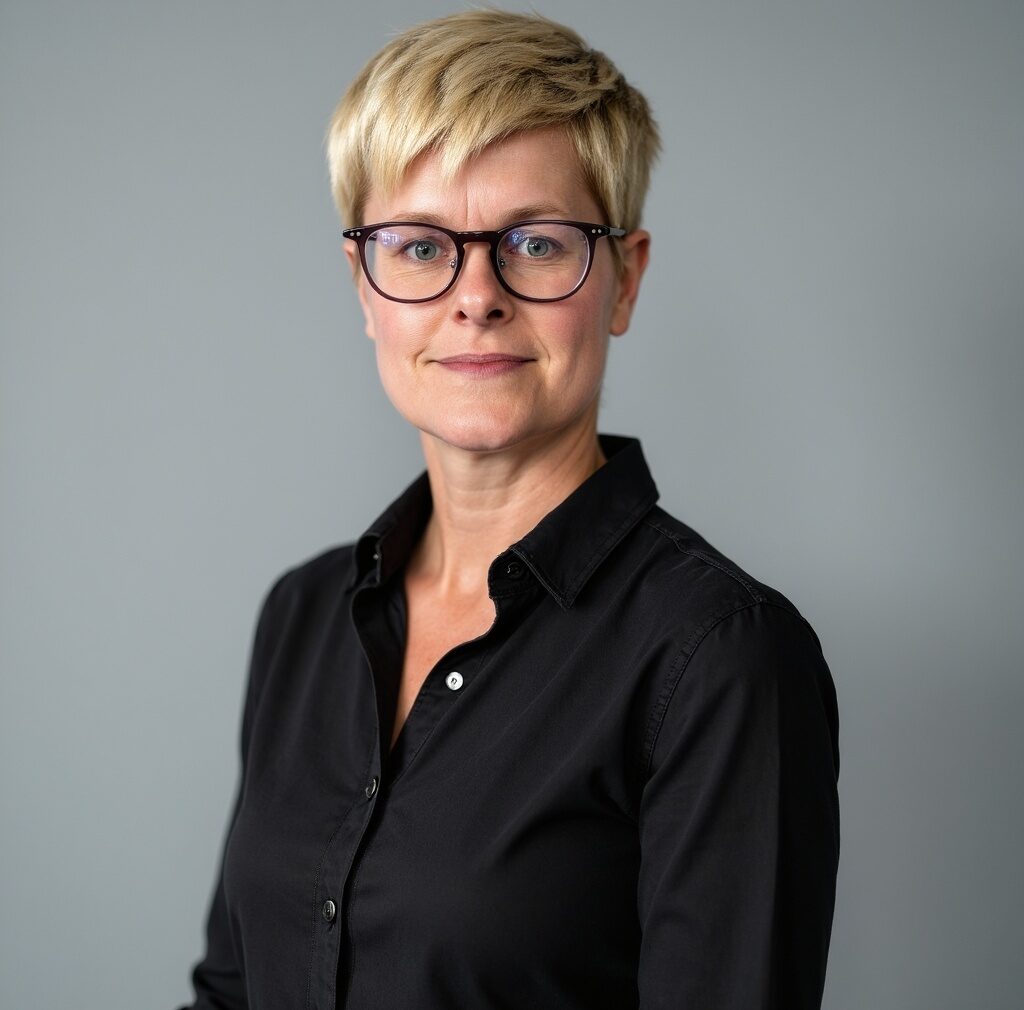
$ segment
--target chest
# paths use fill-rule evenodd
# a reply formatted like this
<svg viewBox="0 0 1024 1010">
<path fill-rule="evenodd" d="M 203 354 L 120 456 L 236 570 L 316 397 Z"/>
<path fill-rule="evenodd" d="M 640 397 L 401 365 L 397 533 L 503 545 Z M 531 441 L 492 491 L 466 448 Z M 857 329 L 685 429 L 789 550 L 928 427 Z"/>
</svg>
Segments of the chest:
<svg viewBox="0 0 1024 1010">
<path fill-rule="evenodd" d="M 492 625 L 495 615 L 494 604 L 486 597 L 483 605 L 476 601 L 458 604 L 444 603 L 407 584 L 405 589 L 407 616 L 405 646 L 400 677 L 395 717 L 390 744 L 393 748 L 426 678 L 439 660 L 452 649 L 463 643 L 484 635 Z"/>
</svg>

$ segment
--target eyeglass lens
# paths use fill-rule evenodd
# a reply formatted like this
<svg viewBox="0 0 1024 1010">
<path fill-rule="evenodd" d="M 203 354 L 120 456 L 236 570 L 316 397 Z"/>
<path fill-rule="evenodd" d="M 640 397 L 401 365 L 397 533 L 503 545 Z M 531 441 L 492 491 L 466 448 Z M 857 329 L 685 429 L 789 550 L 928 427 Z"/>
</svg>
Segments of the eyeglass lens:
<svg viewBox="0 0 1024 1010">
<path fill-rule="evenodd" d="M 530 298 L 560 298 L 572 292 L 586 273 L 590 251 L 588 236 L 576 226 L 554 223 L 516 227 L 504 233 L 499 240 L 497 262 L 502 277 L 514 292 Z M 452 238 L 428 225 L 401 225 L 377 229 L 366 237 L 365 252 L 367 270 L 376 286 L 387 295 L 402 299 L 428 298 L 441 293 L 448 285 L 457 265 L 458 251 Z"/>
</svg>

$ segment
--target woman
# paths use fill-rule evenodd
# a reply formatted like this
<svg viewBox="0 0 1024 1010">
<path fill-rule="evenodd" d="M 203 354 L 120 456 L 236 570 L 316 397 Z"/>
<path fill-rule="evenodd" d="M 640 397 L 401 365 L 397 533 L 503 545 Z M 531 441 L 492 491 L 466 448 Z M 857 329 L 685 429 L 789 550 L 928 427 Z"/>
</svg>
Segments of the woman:
<svg viewBox="0 0 1024 1010">
<path fill-rule="evenodd" d="M 806 1008 L 820 1005 L 831 925 L 839 847 L 837 711 L 833 682 L 813 630 L 784 595 L 752 577 L 655 502 L 659 495 L 637 439 L 597 432 L 598 403 L 609 338 L 627 332 L 651 242 L 638 222 L 658 137 L 644 98 L 572 31 L 539 17 L 475 10 L 434 21 L 399 36 L 369 63 L 340 102 L 328 130 L 329 169 L 359 296 L 385 390 L 398 411 L 418 430 L 427 467 L 357 539 L 290 568 L 269 589 L 256 627 L 241 732 L 242 775 L 207 924 L 207 951 L 193 972 L 197 1008 L 527 1008 Z"/>
</svg>

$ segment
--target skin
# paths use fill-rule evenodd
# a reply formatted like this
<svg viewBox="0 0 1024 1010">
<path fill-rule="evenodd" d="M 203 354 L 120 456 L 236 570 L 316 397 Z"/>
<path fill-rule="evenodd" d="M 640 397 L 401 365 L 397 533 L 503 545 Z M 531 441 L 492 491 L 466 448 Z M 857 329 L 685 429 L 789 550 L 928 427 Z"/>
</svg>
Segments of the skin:
<svg viewBox="0 0 1024 1010">
<path fill-rule="evenodd" d="M 418 612 L 445 616 L 451 636 L 460 641 L 486 631 L 494 614 L 487 587 L 487 569 L 495 557 L 524 535 L 605 461 L 597 439 L 597 406 L 610 337 L 626 333 L 649 254 L 650 235 L 639 228 L 621 239 L 600 239 L 587 283 L 574 295 L 557 303 L 528 303 L 505 292 L 492 272 L 485 244 L 470 244 L 458 282 L 438 300 L 403 305 L 381 297 L 360 273 L 355 243 L 346 242 L 369 337 L 375 344 L 378 369 L 385 391 L 399 413 L 419 430 L 434 502 L 433 513 L 407 567 L 406 588 L 416 595 Z M 528 216 L 602 222 L 600 209 L 582 179 L 575 153 L 560 128 L 526 132 L 488 147 L 452 180 L 442 180 L 436 154 L 428 151 L 413 163 L 396 191 L 387 194 L 371 190 L 362 218 L 367 223 L 433 215 L 443 224 L 459 230 L 494 229 Z M 503 375 L 480 378 L 448 369 L 436 360 L 459 353 L 513 353 L 533 360 Z M 608 242 L 619 241 L 626 269 L 617 277 Z M 420 648 L 432 656 L 445 643 Z"/>
</svg>

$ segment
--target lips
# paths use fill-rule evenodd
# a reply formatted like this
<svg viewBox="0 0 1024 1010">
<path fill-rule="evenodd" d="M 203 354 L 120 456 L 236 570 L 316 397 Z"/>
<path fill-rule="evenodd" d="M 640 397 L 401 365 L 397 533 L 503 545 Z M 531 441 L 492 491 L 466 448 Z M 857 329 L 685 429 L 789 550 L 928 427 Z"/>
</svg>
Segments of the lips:
<svg viewBox="0 0 1024 1010">
<path fill-rule="evenodd" d="M 507 354 L 497 353 L 479 355 L 469 354 L 464 354 L 438 359 L 443 363 L 483 363 L 499 361 L 526 361 L 531 359 L 525 357 Z"/>
<path fill-rule="evenodd" d="M 534 360 L 513 355 L 499 353 L 482 355 L 461 355 L 439 360 L 438 364 L 448 372 L 478 379 L 487 379 L 517 372 L 520 368 Z"/>
</svg>

